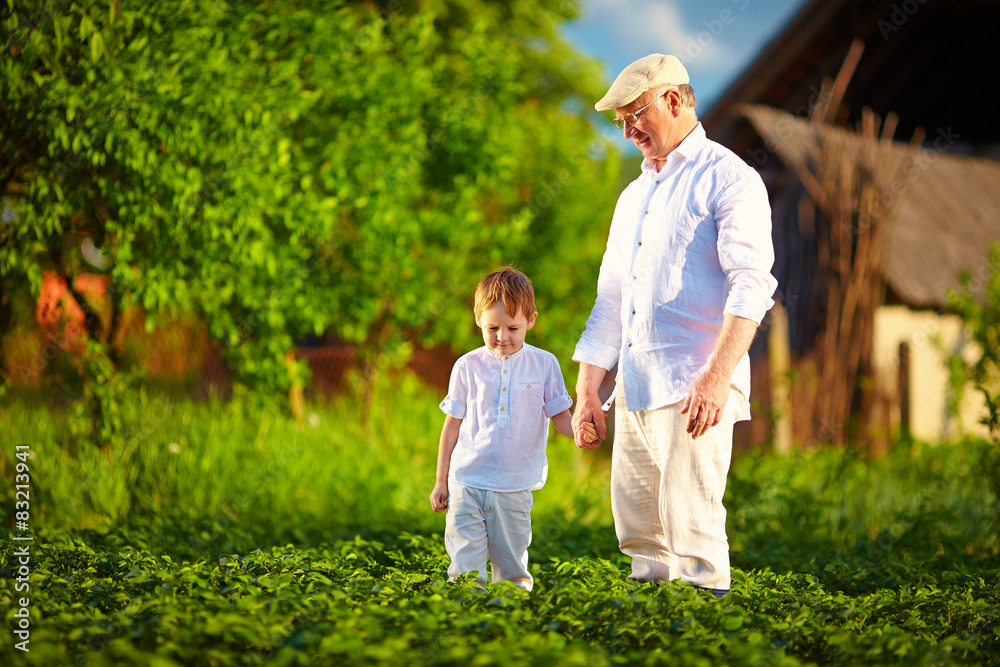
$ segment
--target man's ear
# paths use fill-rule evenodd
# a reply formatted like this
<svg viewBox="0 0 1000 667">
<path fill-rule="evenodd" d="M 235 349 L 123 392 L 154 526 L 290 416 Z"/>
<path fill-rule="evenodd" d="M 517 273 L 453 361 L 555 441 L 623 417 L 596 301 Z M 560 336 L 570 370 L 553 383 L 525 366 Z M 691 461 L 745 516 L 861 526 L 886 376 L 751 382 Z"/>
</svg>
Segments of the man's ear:
<svg viewBox="0 0 1000 667">
<path fill-rule="evenodd" d="M 537 317 L 538 313 L 539 312 L 535 311 L 528 320 L 527 323 L 526 330 L 533 328 Z"/>
<path fill-rule="evenodd" d="M 679 91 L 672 89 L 665 94 L 669 105 L 671 114 L 676 117 L 679 116 L 683 109 L 683 105 Z"/>
</svg>

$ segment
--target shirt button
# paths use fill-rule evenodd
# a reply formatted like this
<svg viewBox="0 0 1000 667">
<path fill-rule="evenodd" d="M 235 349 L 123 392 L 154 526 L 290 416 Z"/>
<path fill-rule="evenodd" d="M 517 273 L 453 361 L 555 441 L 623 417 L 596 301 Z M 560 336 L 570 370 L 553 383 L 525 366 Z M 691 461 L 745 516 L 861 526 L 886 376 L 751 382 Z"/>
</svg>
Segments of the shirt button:
<svg viewBox="0 0 1000 667">
<path fill-rule="evenodd" d="M 633 315 L 637 313 L 636 312 L 634 309 L 632 312 Z"/>
<path fill-rule="evenodd" d="M 632 343 L 629 343 L 628 346 L 629 348 L 632 347 Z"/>
<path fill-rule="evenodd" d="M 635 276 L 633 276 L 632 279 L 635 280 L 638 278 Z"/>
<path fill-rule="evenodd" d="M 507 391 L 506 387 L 503 387 L 502 390 L 502 392 L 506 392 Z"/>
<path fill-rule="evenodd" d="M 508 371 L 505 368 L 503 371 L 504 374 L 507 374 Z"/>
<path fill-rule="evenodd" d="M 640 240 L 638 243 L 639 247 L 640 245 L 641 247 L 642 243 Z"/>
<path fill-rule="evenodd" d="M 658 184 L 660 183 L 660 180 L 657 180 L 655 181 L 657 185 Z"/>
<path fill-rule="evenodd" d="M 508 358 L 508 356 L 503 356 L 503 360 L 507 360 Z"/>
<path fill-rule="evenodd" d="M 644 213 L 644 215 L 648 215 L 649 213 L 649 212 L 647 209 Z"/>
<path fill-rule="evenodd" d="M 504 407 L 500 407 L 500 411 L 504 411 L 505 409 Z"/>
</svg>

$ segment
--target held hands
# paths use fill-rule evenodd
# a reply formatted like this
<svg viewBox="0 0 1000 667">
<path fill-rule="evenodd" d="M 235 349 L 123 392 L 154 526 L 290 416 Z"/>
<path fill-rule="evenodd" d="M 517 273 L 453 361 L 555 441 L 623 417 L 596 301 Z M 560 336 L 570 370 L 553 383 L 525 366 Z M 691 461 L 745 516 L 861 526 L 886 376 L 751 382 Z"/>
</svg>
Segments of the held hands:
<svg viewBox="0 0 1000 667">
<path fill-rule="evenodd" d="M 578 397 L 577 408 L 572 421 L 575 442 L 578 447 L 585 449 L 593 449 L 599 447 L 607 432 L 605 421 L 607 417 L 601 406 L 600 399 L 595 395 L 587 397 Z"/>
<path fill-rule="evenodd" d="M 580 435 L 585 444 L 590 444 L 596 442 L 600 444 L 596 429 L 592 423 L 581 424 Z"/>
<path fill-rule="evenodd" d="M 443 482 L 437 482 L 429 498 L 432 508 L 436 512 L 441 512 L 447 510 L 448 506 L 448 500 L 449 494 L 447 481 Z"/>
<path fill-rule="evenodd" d="M 727 379 L 708 370 L 693 383 L 680 414 L 689 414 L 686 430 L 694 440 L 702 435 L 710 428 L 718 424 L 722 419 L 724 409 L 730 393 L 730 384 Z"/>
</svg>

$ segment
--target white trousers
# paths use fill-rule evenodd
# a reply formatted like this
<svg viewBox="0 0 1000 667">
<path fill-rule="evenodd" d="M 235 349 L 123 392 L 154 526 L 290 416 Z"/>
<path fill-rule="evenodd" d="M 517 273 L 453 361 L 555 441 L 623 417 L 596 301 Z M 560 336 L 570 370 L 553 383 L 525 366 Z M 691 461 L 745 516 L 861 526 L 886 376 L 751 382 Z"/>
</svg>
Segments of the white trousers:
<svg viewBox="0 0 1000 667">
<path fill-rule="evenodd" d="M 528 558 L 527 550 L 531 540 L 531 526 L 530 513 L 533 503 L 531 490 L 507 493 L 485 490 L 449 483 L 449 498 L 446 518 L 445 543 L 451 562 L 448 571 L 449 581 L 467 572 L 478 571 L 480 582 L 485 583 L 487 556 L 491 566 L 491 582 L 508 580 L 528 591 L 532 590 L 533 578 L 527 570 Z"/>
<path fill-rule="evenodd" d="M 629 412 L 619 385 L 612 462 L 611 503 L 621 551 L 632 558 L 632 578 L 644 581 L 665 581 L 679 578 L 698 587 L 727 590 L 730 586 L 729 546 L 725 528 L 726 514 L 722 501 L 731 459 L 733 425 L 741 412 L 745 398 L 739 390 L 732 386 L 721 422 L 694 441 L 686 431 L 688 415 L 680 414 L 683 402 L 648 411 Z"/>
</svg>

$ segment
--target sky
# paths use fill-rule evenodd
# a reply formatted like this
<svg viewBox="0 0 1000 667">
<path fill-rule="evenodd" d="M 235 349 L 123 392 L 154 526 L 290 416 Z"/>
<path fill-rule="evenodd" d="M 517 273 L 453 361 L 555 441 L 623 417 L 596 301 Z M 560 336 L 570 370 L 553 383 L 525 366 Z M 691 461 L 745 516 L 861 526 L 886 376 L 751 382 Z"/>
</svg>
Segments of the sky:
<svg viewBox="0 0 1000 667">
<path fill-rule="evenodd" d="M 604 63 L 606 78 L 609 83 L 631 62 L 651 53 L 673 54 L 682 60 L 689 73 L 701 110 L 707 109 L 724 91 L 798 10 L 806 0 L 584 0 L 581 19 L 565 26 L 563 34 L 578 50 Z M 620 146 L 635 151 L 631 143 L 619 138 Z"/>
</svg>

